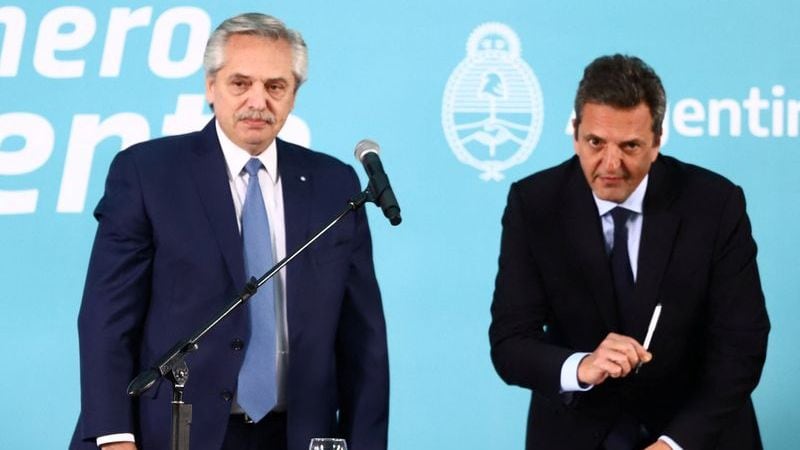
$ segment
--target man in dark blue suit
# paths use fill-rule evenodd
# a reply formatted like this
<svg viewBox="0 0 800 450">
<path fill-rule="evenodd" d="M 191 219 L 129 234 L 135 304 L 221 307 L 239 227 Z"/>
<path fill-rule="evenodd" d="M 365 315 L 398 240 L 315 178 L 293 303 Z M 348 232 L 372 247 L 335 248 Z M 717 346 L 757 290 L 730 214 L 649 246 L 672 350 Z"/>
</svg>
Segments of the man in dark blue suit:
<svg viewBox="0 0 800 450">
<path fill-rule="evenodd" d="M 293 108 L 296 91 L 306 78 L 307 52 L 301 36 L 273 17 L 249 13 L 226 20 L 210 37 L 204 60 L 207 97 L 216 117 L 200 132 L 148 141 L 119 153 L 111 165 L 104 195 L 94 212 L 99 223 L 88 272 L 79 319 L 82 407 L 71 449 L 160 449 L 169 447 L 171 385 L 162 380 L 136 400 L 126 395 L 127 383 L 177 342 L 207 321 L 240 292 L 251 272 L 246 242 L 248 198 L 258 188 L 258 206 L 269 218 L 262 231 L 270 261 L 277 261 L 304 242 L 361 190 L 354 170 L 336 159 L 275 138 Z M 255 297 L 205 336 L 198 351 L 187 357 L 191 372 L 184 399 L 194 407 L 190 439 L 192 449 L 306 449 L 312 437 L 344 437 L 352 449 L 386 449 L 388 419 L 388 360 L 384 316 L 373 266 L 370 235 L 364 210 L 351 214 L 280 272 L 273 283 L 260 288 L 269 294 L 269 327 L 251 315 Z M 270 371 L 255 371 L 255 382 L 266 384 L 270 399 L 262 412 L 251 413 L 249 393 L 242 393 L 245 359 L 262 357 Z M 262 329 L 270 329 L 271 352 L 248 354 Z"/>
</svg>

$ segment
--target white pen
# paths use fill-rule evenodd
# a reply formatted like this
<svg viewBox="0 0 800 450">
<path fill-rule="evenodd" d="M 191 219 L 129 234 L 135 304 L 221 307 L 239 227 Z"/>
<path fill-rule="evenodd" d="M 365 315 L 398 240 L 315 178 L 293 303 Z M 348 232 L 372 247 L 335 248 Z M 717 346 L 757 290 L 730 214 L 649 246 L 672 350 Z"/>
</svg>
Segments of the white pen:
<svg viewBox="0 0 800 450">
<path fill-rule="evenodd" d="M 650 321 L 648 327 L 645 339 L 643 344 L 644 350 L 649 350 L 650 343 L 660 316 L 662 306 L 659 302 L 655 307 Z M 636 368 L 636 372 L 638 373 L 639 369 L 642 365 L 640 361 Z"/>
<path fill-rule="evenodd" d="M 655 307 L 649 324 L 643 346 L 645 350 L 649 350 L 649 346 L 652 339 L 657 323 L 659 319 L 662 307 L 661 303 L 658 303 Z"/>
</svg>

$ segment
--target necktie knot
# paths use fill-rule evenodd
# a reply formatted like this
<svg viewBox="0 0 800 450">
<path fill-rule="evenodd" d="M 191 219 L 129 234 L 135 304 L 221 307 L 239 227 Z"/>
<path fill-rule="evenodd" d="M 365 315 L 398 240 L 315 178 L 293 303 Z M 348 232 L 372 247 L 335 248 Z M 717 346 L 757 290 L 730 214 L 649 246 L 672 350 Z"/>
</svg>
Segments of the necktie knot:
<svg viewBox="0 0 800 450">
<path fill-rule="evenodd" d="M 627 209 L 622 207 L 614 207 L 610 212 L 614 223 L 614 227 L 615 231 L 624 227 L 626 227 L 627 222 L 633 213 L 633 211 Z"/>
<path fill-rule="evenodd" d="M 255 158 L 251 158 L 246 164 L 244 168 L 245 172 L 251 177 L 257 177 L 258 172 L 263 165 L 259 159 Z"/>
</svg>

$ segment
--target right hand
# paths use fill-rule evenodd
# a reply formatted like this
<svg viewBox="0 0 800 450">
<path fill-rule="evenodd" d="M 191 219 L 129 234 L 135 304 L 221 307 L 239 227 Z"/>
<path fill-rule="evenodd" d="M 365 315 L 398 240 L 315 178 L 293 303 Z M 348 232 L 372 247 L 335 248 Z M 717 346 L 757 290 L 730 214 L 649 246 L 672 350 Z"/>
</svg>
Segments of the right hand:
<svg viewBox="0 0 800 450">
<path fill-rule="evenodd" d="M 627 376 L 636 368 L 639 363 L 646 363 L 652 360 L 652 354 L 646 350 L 634 338 L 610 332 L 593 352 L 582 359 L 578 367 L 578 379 L 582 384 L 597 385 L 605 381 L 608 377 L 619 378 Z"/>
<path fill-rule="evenodd" d="M 100 446 L 100 450 L 137 450 L 135 443 L 131 442 L 114 442 L 116 443 L 111 443 Z"/>
</svg>

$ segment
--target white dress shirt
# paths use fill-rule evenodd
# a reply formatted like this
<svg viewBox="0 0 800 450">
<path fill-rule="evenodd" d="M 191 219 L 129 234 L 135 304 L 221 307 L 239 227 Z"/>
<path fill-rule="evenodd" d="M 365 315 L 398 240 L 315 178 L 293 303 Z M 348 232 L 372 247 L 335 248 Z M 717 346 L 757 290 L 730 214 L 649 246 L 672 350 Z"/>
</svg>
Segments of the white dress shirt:
<svg viewBox="0 0 800 450">
<path fill-rule="evenodd" d="M 282 185 L 278 170 L 276 142 L 273 140 L 266 150 L 256 156 L 264 165 L 259 171 L 258 179 L 265 205 L 270 226 L 272 248 L 274 261 L 278 262 L 286 256 L 285 228 Z M 286 410 L 286 379 L 289 353 L 288 342 L 288 326 L 286 310 L 286 275 L 284 267 L 272 280 L 275 291 L 276 343 L 276 355 L 277 399 L 276 410 Z M 240 233 L 242 210 L 250 177 L 244 170 L 246 163 L 254 156 L 234 144 L 224 133 L 216 121 L 217 132 L 228 170 L 228 178 Z M 234 401 L 234 412 L 243 412 Z"/>
</svg>

